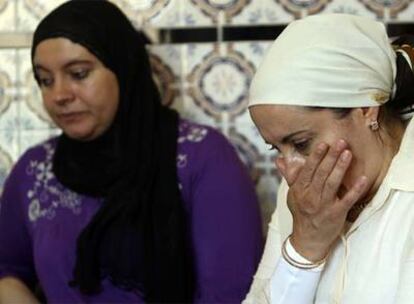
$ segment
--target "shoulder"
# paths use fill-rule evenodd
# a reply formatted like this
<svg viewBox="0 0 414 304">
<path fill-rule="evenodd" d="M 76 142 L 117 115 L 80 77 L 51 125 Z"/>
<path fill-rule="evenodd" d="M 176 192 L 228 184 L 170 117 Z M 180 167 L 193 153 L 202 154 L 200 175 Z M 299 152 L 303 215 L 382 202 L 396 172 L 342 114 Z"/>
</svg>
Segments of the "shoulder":
<svg viewBox="0 0 414 304">
<path fill-rule="evenodd" d="M 225 136 L 217 130 L 212 127 L 204 125 L 189 121 L 190 120 L 181 119 L 179 125 L 178 146 L 179 150 L 186 149 L 207 149 L 210 151 L 219 149 L 225 147 L 232 147 L 232 146 Z"/>
<path fill-rule="evenodd" d="M 18 179 L 19 183 L 20 183 L 27 179 L 27 177 L 32 175 L 34 175 L 30 173 L 36 168 L 45 168 L 51 166 L 51 163 L 55 149 L 56 145 L 56 137 L 40 143 L 28 149 L 22 154 L 18 160 L 14 165 L 6 181 L 11 180 Z"/>
<path fill-rule="evenodd" d="M 183 169 L 193 176 L 202 177 L 210 176 L 214 179 L 220 174 L 222 177 L 230 175 L 242 182 L 249 180 L 247 168 L 243 164 L 235 148 L 224 135 L 214 128 L 183 120 L 181 123 L 180 134 L 178 139 L 177 160 L 177 167 L 179 170 Z"/>
<path fill-rule="evenodd" d="M 179 126 L 179 133 L 177 141 L 177 168 L 181 178 L 198 176 L 204 173 L 209 169 L 214 168 L 218 166 L 222 167 L 241 166 L 236 152 L 234 148 L 223 134 L 211 127 L 181 119 Z"/>
<path fill-rule="evenodd" d="M 5 181 L 1 197 L 1 205 L 2 205 L 8 202 L 15 204 L 17 202 L 21 209 L 26 207 L 29 202 L 32 193 L 31 190 L 36 186 L 43 185 L 43 181 L 52 177 L 51 170 L 51 160 L 54 152 L 55 142 L 55 138 L 41 143 L 26 150 L 14 165 L 11 171 Z"/>
<path fill-rule="evenodd" d="M 53 157 L 55 151 L 57 139 L 57 137 L 52 137 L 54 138 L 49 139 L 38 144 L 26 150 L 18 160 L 18 164 L 21 163 L 27 163 L 33 161 L 42 161 L 44 162 L 51 161 Z"/>
</svg>

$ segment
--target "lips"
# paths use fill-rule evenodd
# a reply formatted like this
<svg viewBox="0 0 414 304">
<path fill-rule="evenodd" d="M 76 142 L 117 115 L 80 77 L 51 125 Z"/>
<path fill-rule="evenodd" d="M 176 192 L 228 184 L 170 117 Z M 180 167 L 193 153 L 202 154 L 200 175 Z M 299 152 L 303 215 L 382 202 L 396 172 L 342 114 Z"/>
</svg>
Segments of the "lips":
<svg viewBox="0 0 414 304">
<path fill-rule="evenodd" d="M 57 115 L 57 118 L 61 121 L 69 123 L 71 122 L 75 122 L 81 119 L 85 114 L 85 112 L 70 112 L 68 113 L 62 113 Z"/>
</svg>

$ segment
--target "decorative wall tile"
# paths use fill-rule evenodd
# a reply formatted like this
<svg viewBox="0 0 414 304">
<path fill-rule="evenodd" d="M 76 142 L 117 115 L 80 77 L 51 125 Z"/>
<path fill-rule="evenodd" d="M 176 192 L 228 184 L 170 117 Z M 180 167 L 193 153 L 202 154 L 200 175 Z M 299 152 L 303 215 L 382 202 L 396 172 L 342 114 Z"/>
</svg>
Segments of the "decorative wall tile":
<svg viewBox="0 0 414 304">
<path fill-rule="evenodd" d="M 3 113 L 0 113 L 0 131 L 7 130 L 15 130 L 19 129 L 19 102 L 15 101 L 13 101 Z"/>
<path fill-rule="evenodd" d="M 9 32 L 15 30 L 16 21 L 15 18 L 15 11 L 16 7 L 14 1 L 10 0 L 0 0 L 0 32 L 4 31 L 5 32 Z"/>
<path fill-rule="evenodd" d="M 0 0 L 0 14 L 3 13 L 3 12 L 10 3 L 8 3 L 12 1 L 4 0 Z"/>
<path fill-rule="evenodd" d="M 3 156 L 3 163 L 4 161 L 5 163 L 4 158 L 6 158 L 10 161 L 14 162 L 20 157 L 21 153 L 19 149 L 19 137 L 20 135 L 18 130 L 10 129 L 2 129 L 4 130 L 0 130 L 0 147 L 1 153 Z"/>
<path fill-rule="evenodd" d="M 53 137 L 60 133 L 60 131 L 51 129 L 41 129 L 39 130 L 22 130 L 20 133 L 19 138 L 19 142 L 18 142 L 20 153 L 22 153 L 28 149 L 29 148 L 40 143 Z"/>
<path fill-rule="evenodd" d="M 15 65 L 16 57 L 16 53 L 15 49 L 0 49 L 0 70 L 3 75 L 3 77 L 2 84 L 8 83 L 8 88 L 12 88 L 13 87 L 16 80 L 16 63 Z M 7 94 L 12 94 L 14 93 L 6 91 Z"/>
<path fill-rule="evenodd" d="M 252 0 L 249 5 L 245 7 L 241 13 L 235 16 L 231 20 L 231 25 L 259 25 L 264 24 L 268 25 L 273 24 L 283 24 L 288 23 L 295 18 L 288 12 L 278 3 L 274 0 L 266 0 L 256 1 Z"/>
<path fill-rule="evenodd" d="M 174 75 L 169 66 L 164 63 L 159 57 L 155 55 L 151 55 L 150 58 L 152 68 L 154 72 L 154 79 L 156 83 L 162 97 L 162 104 L 167 106 L 171 105 L 175 98 L 177 94 L 177 88 L 175 85 L 177 82 L 177 77 Z"/>
<path fill-rule="evenodd" d="M 259 178 L 264 174 L 270 174 L 270 170 L 274 170 L 275 166 L 273 160 L 275 156 L 275 151 L 270 149 L 269 145 L 265 144 L 253 122 L 249 123 L 231 125 L 226 133 L 233 142 L 233 138 L 238 138 L 235 142 L 239 145 L 241 157 L 249 167 L 260 174 L 255 176 Z M 240 145 L 241 138 L 244 144 Z"/>
<path fill-rule="evenodd" d="M 277 0 L 286 11 L 290 13 L 296 18 L 301 18 L 310 15 L 316 14 L 322 12 L 326 6 L 331 0 Z"/>
<path fill-rule="evenodd" d="M 10 172 L 13 162 L 11 158 L 0 146 L 0 195 L 1 195 L 3 187 L 2 187 L 9 172 Z"/>
<path fill-rule="evenodd" d="M 204 110 L 204 112 L 213 117 L 218 121 L 225 119 L 232 119 L 237 116 L 246 111 L 248 99 L 247 98 L 248 88 L 254 73 L 254 67 L 241 53 L 234 50 L 231 44 L 212 45 L 210 52 L 199 58 L 199 62 L 192 68 L 187 77 L 188 87 L 188 93 L 193 99 L 196 105 Z"/>
<path fill-rule="evenodd" d="M 256 145 L 251 141 L 249 137 L 246 136 L 240 132 L 235 127 L 231 127 L 228 132 L 228 136 L 230 140 L 237 150 L 238 153 L 243 162 L 247 167 L 254 182 L 258 182 L 259 180 L 265 172 L 259 167 L 257 165 L 265 160 L 261 153 L 258 149 Z"/>
<path fill-rule="evenodd" d="M 394 18 L 389 21 L 396 22 L 402 22 L 413 23 L 414 21 L 414 1 L 411 1 L 406 7 L 405 9 L 398 13 L 398 15 Z"/>
<path fill-rule="evenodd" d="M 155 27 L 175 27 L 180 26 L 182 22 L 181 7 L 181 0 L 136 0 L 132 1 L 118 0 L 109 0 L 111 1 L 119 6 L 132 21 L 136 27 L 142 27 L 150 26 Z"/>
<path fill-rule="evenodd" d="M 371 18 L 375 19 L 376 17 L 375 13 L 367 9 L 365 5 L 359 0 L 336 0 L 329 3 L 328 3 L 323 13 L 340 13 L 351 14 L 355 15 L 371 17 Z"/>
<path fill-rule="evenodd" d="M 182 47 L 175 45 L 154 45 L 149 47 L 150 58 L 154 79 L 160 91 L 163 104 L 170 106 L 181 93 L 181 88 L 182 60 Z"/>
<path fill-rule="evenodd" d="M 230 140 L 236 148 L 241 158 L 246 165 L 254 182 L 255 182 L 258 195 L 261 205 L 262 215 L 264 222 L 264 232 L 267 232 L 267 224 L 275 207 L 276 197 L 279 183 L 281 179 L 275 167 L 273 159 L 276 155 L 275 151 L 269 151 L 269 146 L 265 144 L 257 129 L 252 123 L 250 124 L 245 123 L 232 126 L 227 134 Z"/>
<path fill-rule="evenodd" d="M 199 9 L 215 23 L 229 23 L 232 18 L 240 13 L 252 0 L 191 0 Z"/>
<path fill-rule="evenodd" d="M 151 62 L 154 72 L 154 78 L 161 92 L 163 104 L 167 105 L 177 110 L 183 118 L 192 120 L 212 126 L 215 126 L 215 121 L 200 109 L 194 106 L 194 101 L 187 93 L 188 84 L 185 79 L 185 72 L 189 65 L 193 65 L 188 57 L 189 54 L 194 54 L 197 48 L 195 44 L 185 45 L 178 45 L 167 44 L 163 45 L 153 45 L 149 47 L 150 57 Z M 202 51 L 196 54 L 204 54 Z"/>
<path fill-rule="evenodd" d="M 179 0 L 181 5 L 180 10 L 180 26 L 185 27 L 200 27 L 211 26 L 215 25 L 213 18 L 204 12 L 197 3 L 195 3 L 191 0 Z M 223 18 L 220 17 L 220 22 L 223 23 Z"/>
<path fill-rule="evenodd" d="M 379 18 L 387 20 L 390 19 L 396 19 L 399 13 L 407 8 L 412 0 L 360 0 L 367 8 L 375 13 Z"/>
<path fill-rule="evenodd" d="M 11 82 L 8 73 L 0 70 L 0 114 L 4 113 L 8 108 L 11 102 L 12 97 L 10 92 L 11 88 Z"/>
<path fill-rule="evenodd" d="M 214 119 L 210 116 L 206 114 L 203 110 L 198 107 L 194 105 L 194 100 L 188 95 L 186 93 L 176 98 L 174 102 L 171 107 L 177 110 L 183 118 L 187 119 L 203 124 L 219 128 L 220 127 Z"/>
<path fill-rule="evenodd" d="M 194 25 L 197 26 L 215 25 L 219 26 L 226 25 L 278 24 L 282 23 L 286 23 L 292 20 L 292 16 L 283 9 L 281 5 L 274 0 L 263 0 L 259 1 L 251 0 L 191 0 L 193 7 L 191 5 L 187 4 L 183 14 L 184 26 Z M 200 11 L 207 19 L 201 17 L 194 9 L 195 7 L 199 13 Z"/>
<path fill-rule="evenodd" d="M 244 55 L 242 56 L 247 59 L 253 67 L 254 71 L 257 69 L 261 61 L 267 50 L 270 46 L 272 42 L 270 41 L 252 41 L 250 42 L 238 42 L 232 43 L 232 49 L 237 52 Z M 246 123 L 250 125 L 253 125 L 248 111 L 243 111 L 239 116 L 232 117 L 232 121 L 237 125 Z M 250 84 L 250 81 L 245 89 L 247 95 Z"/>
<path fill-rule="evenodd" d="M 243 137 L 247 139 L 250 145 L 254 146 L 254 150 L 258 153 L 253 161 L 259 162 L 261 167 L 265 166 L 273 168 L 274 167 L 273 160 L 272 160 L 275 155 L 275 151 L 271 150 L 269 145 L 265 143 L 260 134 L 258 130 L 251 120 L 251 123 L 236 124 L 232 124 L 229 129 L 236 129 L 239 134 Z"/>
<path fill-rule="evenodd" d="M 0 129 L 5 129 L 9 120 L 12 119 L 12 120 L 16 118 L 17 112 L 15 108 L 12 104 L 16 94 L 15 81 L 16 83 L 16 64 L 15 66 L 16 52 L 13 50 L 0 50 L 0 116 Z"/>
<path fill-rule="evenodd" d="M 55 126 L 54 125 L 44 108 L 39 88 L 33 76 L 30 55 L 30 50 L 24 49 L 18 51 L 19 71 L 19 82 L 22 86 L 19 90 L 19 96 L 22 102 L 20 104 L 20 115 L 21 125 L 23 129 L 48 129 Z"/>
<path fill-rule="evenodd" d="M 18 31 L 34 31 L 34 30 L 41 19 L 48 13 L 56 7 L 66 1 L 64 0 L 52 0 L 54 1 L 46 0 L 15 0 L 17 4 L 17 18 L 16 22 Z"/>
</svg>

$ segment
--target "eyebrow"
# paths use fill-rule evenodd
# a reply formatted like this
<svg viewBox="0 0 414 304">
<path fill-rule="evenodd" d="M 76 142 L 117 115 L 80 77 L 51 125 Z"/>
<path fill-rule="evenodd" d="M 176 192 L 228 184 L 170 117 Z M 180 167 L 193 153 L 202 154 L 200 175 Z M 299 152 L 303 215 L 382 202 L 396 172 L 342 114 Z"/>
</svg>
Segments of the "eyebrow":
<svg viewBox="0 0 414 304">
<path fill-rule="evenodd" d="M 81 64 L 92 64 L 94 63 L 90 60 L 74 59 L 66 63 L 65 64 L 63 67 L 65 69 L 70 67 L 74 65 Z M 38 69 L 43 70 L 49 72 L 49 70 L 40 64 L 35 64 L 34 67 L 37 71 Z"/>
<path fill-rule="evenodd" d="M 279 141 L 283 144 L 285 144 L 290 141 L 291 141 L 291 139 L 299 134 L 306 132 L 308 131 L 306 130 L 300 130 L 298 131 L 297 131 L 287 135 L 281 139 L 283 140 Z M 265 143 L 270 145 L 272 144 L 266 141 L 265 142 Z"/>
</svg>

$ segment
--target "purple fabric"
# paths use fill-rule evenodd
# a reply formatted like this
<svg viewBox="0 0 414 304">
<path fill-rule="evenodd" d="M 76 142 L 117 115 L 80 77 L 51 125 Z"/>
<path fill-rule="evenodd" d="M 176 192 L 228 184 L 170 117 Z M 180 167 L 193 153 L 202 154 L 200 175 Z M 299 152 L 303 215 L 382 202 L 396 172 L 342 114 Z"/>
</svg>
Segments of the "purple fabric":
<svg viewBox="0 0 414 304">
<path fill-rule="evenodd" d="M 246 170 L 238 158 L 233 148 L 223 136 L 212 128 L 202 126 L 182 120 L 180 124 L 180 134 L 178 140 L 177 168 L 183 200 L 189 218 L 195 262 L 196 278 L 196 286 L 195 303 L 240 303 L 247 292 L 262 253 L 262 238 L 259 208 L 252 184 Z M 11 275 L 19 278 L 31 287 L 38 280 L 42 287 L 49 303 L 77 303 L 81 302 L 98 303 L 131 303 L 143 303 L 139 294 L 116 288 L 107 280 L 103 280 L 103 291 L 97 296 L 84 296 L 66 284 L 70 281 L 75 259 L 76 238 L 100 206 L 101 200 L 79 195 L 65 188 L 57 182 L 51 170 L 51 159 L 54 152 L 54 140 L 50 140 L 27 151 L 14 167 L 6 182 L 0 204 L 0 277 Z"/>
</svg>

